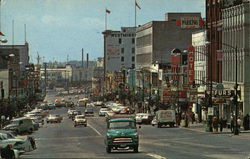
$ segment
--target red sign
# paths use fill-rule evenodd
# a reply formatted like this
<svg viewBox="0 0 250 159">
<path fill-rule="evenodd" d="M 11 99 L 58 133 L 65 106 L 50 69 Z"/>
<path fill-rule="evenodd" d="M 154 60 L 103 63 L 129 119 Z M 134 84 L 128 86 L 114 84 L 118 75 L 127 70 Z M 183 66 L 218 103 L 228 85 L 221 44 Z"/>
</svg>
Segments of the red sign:
<svg viewBox="0 0 250 159">
<path fill-rule="evenodd" d="M 164 103 L 168 103 L 170 101 L 171 95 L 171 89 L 169 88 L 164 88 L 163 91 L 163 101 Z"/>
<path fill-rule="evenodd" d="M 180 27 L 183 28 L 194 29 L 199 28 L 204 26 L 204 21 L 199 17 L 182 17 L 176 21 L 176 25 L 178 26 L 182 26 Z"/>
<path fill-rule="evenodd" d="M 189 84 L 192 84 L 194 80 L 194 56 L 193 52 L 189 52 L 188 57 L 188 78 Z"/>
</svg>

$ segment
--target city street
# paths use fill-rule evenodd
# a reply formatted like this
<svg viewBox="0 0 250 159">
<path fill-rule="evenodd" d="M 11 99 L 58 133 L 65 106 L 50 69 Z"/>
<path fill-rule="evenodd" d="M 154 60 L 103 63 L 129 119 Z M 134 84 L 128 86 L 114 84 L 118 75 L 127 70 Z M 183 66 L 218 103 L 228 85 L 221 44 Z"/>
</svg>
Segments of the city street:
<svg viewBox="0 0 250 159">
<path fill-rule="evenodd" d="M 98 117 L 98 108 L 95 108 L 95 117 L 88 117 L 88 127 L 74 127 L 72 120 L 67 117 L 67 108 L 57 108 L 56 110 L 52 110 L 51 113 L 57 113 L 63 115 L 64 118 L 62 123 L 54 124 L 46 124 L 32 135 L 36 138 L 37 146 L 38 147 L 35 151 L 22 155 L 21 158 L 98 158 L 156 158 L 179 159 L 212 159 L 217 158 L 224 159 L 243 159 L 250 157 L 250 153 L 249 149 L 250 145 L 250 134 L 241 134 L 238 136 L 234 136 L 231 134 L 211 134 L 202 132 L 198 132 L 187 129 L 179 128 L 159 128 L 148 125 L 142 125 L 141 129 L 139 129 L 140 137 L 139 153 L 134 153 L 131 151 L 114 151 L 110 154 L 107 154 L 105 150 L 104 139 L 106 127 L 105 117 Z M 57 97 L 53 97 L 54 93 L 50 93 L 47 99 L 53 99 Z M 80 110 L 85 110 L 82 108 L 77 108 Z"/>
</svg>

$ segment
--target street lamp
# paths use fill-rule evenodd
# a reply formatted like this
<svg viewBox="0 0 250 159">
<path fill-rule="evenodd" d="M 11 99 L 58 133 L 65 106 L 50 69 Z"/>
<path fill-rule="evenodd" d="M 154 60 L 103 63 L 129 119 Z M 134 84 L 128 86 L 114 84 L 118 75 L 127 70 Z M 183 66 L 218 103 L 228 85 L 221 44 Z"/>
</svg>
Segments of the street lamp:
<svg viewBox="0 0 250 159">
<path fill-rule="evenodd" d="M 235 124 L 234 135 L 239 135 L 238 122 L 237 124 L 238 112 L 238 88 L 237 90 L 238 86 L 237 75 L 238 70 L 237 61 L 238 57 L 237 59 L 237 44 L 235 47 L 227 44 L 226 43 L 219 43 L 221 44 L 230 48 L 234 50 L 235 52 L 234 51 L 235 55 L 235 66 L 236 64 L 235 69 L 235 99 L 234 97 L 235 111 L 236 111 L 235 114 Z M 207 41 L 206 44 L 211 44 L 211 42 Z M 214 43 L 218 43 L 220 42 L 212 42 Z M 212 58 L 211 61 L 212 63 Z"/>
</svg>

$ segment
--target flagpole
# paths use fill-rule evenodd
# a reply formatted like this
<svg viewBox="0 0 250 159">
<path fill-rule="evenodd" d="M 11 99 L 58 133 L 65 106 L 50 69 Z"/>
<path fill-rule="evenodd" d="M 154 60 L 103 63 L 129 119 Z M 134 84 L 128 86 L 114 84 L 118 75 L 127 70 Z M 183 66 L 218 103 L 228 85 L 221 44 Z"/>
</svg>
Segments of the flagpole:
<svg viewBox="0 0 250 159">
<path fill-rule="evenodd" d="M 107 8 L 105 8 L 105 30 L 107 30 Z"/>
<path fill-rule="evenodd" d="M 137 18 L 136 9 L 136 0 L 135 1 L 134 5 L 135 7 L 135 29 L 137 24 L 136 23 L 136 16 Z"/>
</svg>

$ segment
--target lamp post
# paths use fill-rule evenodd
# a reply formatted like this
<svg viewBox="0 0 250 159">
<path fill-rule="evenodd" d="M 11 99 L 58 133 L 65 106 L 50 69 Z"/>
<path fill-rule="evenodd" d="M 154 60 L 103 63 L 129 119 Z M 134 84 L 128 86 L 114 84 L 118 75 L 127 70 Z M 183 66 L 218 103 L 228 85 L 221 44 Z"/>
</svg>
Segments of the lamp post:
<svg viewBox="0 0 250 159">
<path fill-rule="evenodd" d="M 235 111 L 235 122 L 234 120 L 235 124 L 234 135 L 239 135 L 238 122 L 237 124 L 238 112 L 238 83 L 237 79 L 238 81 L 237 77 L 238 79 L 237 75 L 238 69 L 237 63 L 238 65 L 237 59 L 238 61 L 237 54 L 237 44 L 235 47 L 227 44 L 226 43 L 219 43 L 221 44 L 230 48 L 234 50 L 235 52 L 234 51 L 235 55 L 235 66 L 236 64 L 235 69 L 235 95 L 234 99 L 235 109 L 236 113 Z M 211 44 L 211 43 L 207 41 L 206 44 Z M 212 42 L 214 43 L 218 43 L 220 42 Z M 212 62 L 212 59 L 211 60 Z"/>
</svg>

